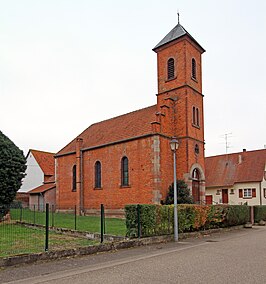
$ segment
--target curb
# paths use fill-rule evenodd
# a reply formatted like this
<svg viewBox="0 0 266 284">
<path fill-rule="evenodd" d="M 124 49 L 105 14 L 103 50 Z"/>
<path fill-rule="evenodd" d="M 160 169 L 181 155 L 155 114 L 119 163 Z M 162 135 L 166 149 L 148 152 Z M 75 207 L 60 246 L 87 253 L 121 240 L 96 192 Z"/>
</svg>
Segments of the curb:
<svg viewBox="0 0 266 284">
<path fill-rule="evenodd" d="M 104 252 L 116 251 L 121 249 L 125 249 L 142 246 L 155 244 L 162 243 L 170 242 L 174 240 L 173 235 L 166 235 L 162 236 L 156 236 L 139 239 L 131 239 L 115 242 L 110 242 L 86 247 L 82 247 L 73 249 L 62 250 L 29 254 L 24 254 L 10 257 L 0 258 L 0 268 L 24 264 L 28 264 L 33 263 L 40 261 L 45 261 L 54 260 L 66 257 L 72 257 L 88 255 Z M 242 229 L 244 225 L 227 228 L 212 229 L 204 231 L 195 232 L 187 233 L 179 233 L 179 239 L 196 238 L 215 233 Z"/>
</svg>

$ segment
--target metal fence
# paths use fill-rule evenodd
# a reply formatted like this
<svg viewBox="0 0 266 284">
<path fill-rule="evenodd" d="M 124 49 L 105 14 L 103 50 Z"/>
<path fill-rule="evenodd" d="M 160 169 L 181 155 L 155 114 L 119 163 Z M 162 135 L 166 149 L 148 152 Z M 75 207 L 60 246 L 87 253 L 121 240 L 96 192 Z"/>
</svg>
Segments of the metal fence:
<svg viewBox="0 0 266 284">
<path fill-rule="evenodd" d="M 125 236 L 126 229 L 125 226 L 125 220 L 120 218 L 105 218 L 105 209 L 103 205 L 99 208 L 100 216 L 81 216 L 77 214 L 77 208 L 70 208 L 63 213 L 59 212 L 55 206 L 50 206 L 46 203 L 46 207 L 42 207 L 34 205 L 28 208 L 22 208 L 22 206 L 12 206 L 8 208 L 0 205 L 0 257 L 28 253 L 67 249 L 95 244 L 109 239 L 113 240 L 116 238 L 120 239 Z"/>
</svg>

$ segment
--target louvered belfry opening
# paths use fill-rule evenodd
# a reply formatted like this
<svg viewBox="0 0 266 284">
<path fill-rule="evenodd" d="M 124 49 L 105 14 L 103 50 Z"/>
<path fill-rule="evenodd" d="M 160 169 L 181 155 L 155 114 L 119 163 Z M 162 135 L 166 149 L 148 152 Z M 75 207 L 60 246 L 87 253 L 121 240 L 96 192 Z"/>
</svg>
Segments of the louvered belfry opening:
<svg viewBox="0 0 266 284">
<path fill-rule="evenodd" d="M 196 79 L 196 62 L 194 58 L 192 60 L 192 78 L 195 79 Z"/>
<path fill-rule="evenodd" d="M 168 69 L 168 80 L 173 79 L 175 75 L 175 63 L 173 58 L 170 58 L 168 61 L 167 65 Z"/>
</svg>

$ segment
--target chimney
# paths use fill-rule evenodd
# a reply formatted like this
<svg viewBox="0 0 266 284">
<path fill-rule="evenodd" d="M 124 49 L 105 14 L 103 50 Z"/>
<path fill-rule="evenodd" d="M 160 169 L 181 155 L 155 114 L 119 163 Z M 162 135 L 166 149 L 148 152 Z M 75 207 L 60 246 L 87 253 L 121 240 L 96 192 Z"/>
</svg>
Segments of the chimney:
<svg viewBox="0 0 266 284">
<path fill-rule="evenodd" d="M 243 149 L 243 152 L 246 152 L 246 149 Z"/>
</svg>

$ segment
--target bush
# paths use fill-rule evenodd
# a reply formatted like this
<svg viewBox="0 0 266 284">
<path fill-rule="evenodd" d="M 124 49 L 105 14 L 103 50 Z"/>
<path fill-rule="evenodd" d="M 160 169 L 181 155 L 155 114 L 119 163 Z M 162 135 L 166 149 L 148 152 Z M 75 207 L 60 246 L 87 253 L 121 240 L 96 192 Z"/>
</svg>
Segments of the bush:
<svg viewBox="0 0 266 284">
<path fill-rule="evenodd" d="M 254 221 L 257 223 L 261 221 L 262 220 L 266 221 L 266 205 L 257 205 L 259 206 L 254 206 Z"/>
<path fill-rule="evenodd" d="M 224 225 L 226 226 L 230 226 L 241 225 L 247 223 L 249 220 L 250 222 L 250 207 L 245 205 L 239 206 L 241 205 L 225 205 L 224 208 L 225 214 L 225 218 Z"/>
<path fill-rule="evenodd" d="M 177 193 L 177 203 L 180 204 L 193 204 L 193 199 L 190 193 L 190 191 L 187 185 L 184 180 L 178 180 L 176 181 Z M 168 193 L 165 202 L 166 205 L 173 204 L 174 204 L 174 183 L 173 183 L 169 186 L 168 191 Z"/>
<path fill-rule="evenodd" d="M 243 205 L 206 205 L 182 204 L 178 206 L 178 226 L 179 232 L 189 232 L 207 229 L 238 225 L 244 224 L 250 220 L 250 207 Z M 127 237 L 138 237 L 138 211 L 139 209 L 140 229 L 140 234 L 142 237 L 155 235 L 172 234 L 174 226 L 174 205 L 128 205 L 125 207 L 126 217 Z"/>
</svg>

